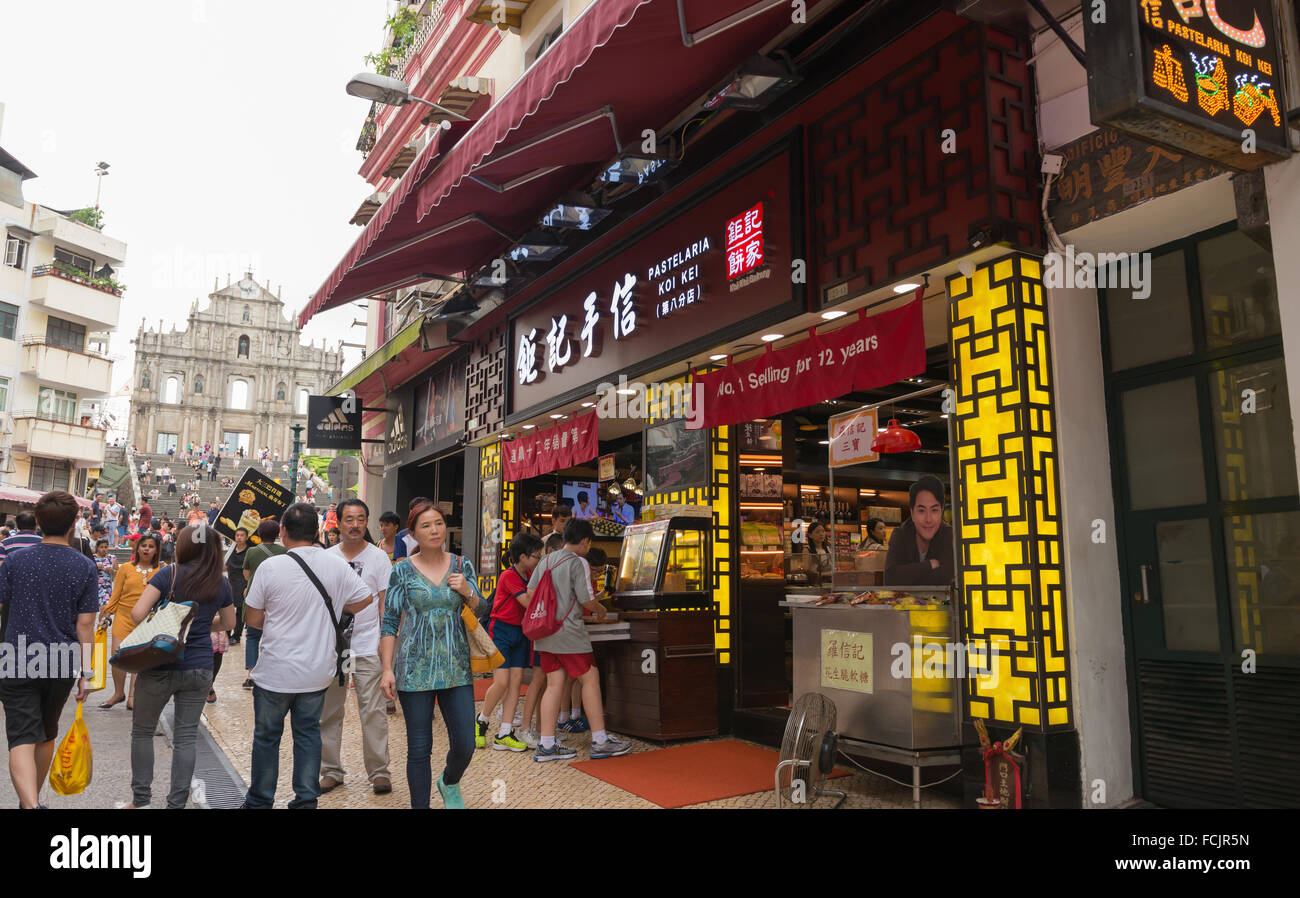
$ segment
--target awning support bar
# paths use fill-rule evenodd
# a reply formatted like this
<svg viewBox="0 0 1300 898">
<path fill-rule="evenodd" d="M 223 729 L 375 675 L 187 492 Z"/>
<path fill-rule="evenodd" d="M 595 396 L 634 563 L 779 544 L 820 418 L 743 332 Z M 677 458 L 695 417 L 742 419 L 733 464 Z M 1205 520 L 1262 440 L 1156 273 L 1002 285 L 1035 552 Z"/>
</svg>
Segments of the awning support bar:
<svg viewBox="0 0 1300 898">
<path fill-rule="evenodd" d="M 687 30 L 684 6 L 684 0 L 676 0 L 683 46 L 691 47 L 765 12 L 778 6 L 788 5 L 788 0 L 761 0 L 699 31 L 691 32 Z"/>
</svg>

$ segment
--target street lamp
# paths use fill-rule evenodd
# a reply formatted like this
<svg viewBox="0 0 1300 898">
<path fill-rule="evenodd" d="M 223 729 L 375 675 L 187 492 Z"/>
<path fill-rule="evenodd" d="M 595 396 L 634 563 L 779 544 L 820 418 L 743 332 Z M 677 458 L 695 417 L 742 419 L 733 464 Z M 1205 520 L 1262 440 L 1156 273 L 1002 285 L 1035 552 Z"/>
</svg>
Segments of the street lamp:
<svg viewBox="0 0 1300 898">
<path fill-rule="evenodd" d="M 94 171 L 98 179 L 97 186 L 97 191 L 95 209 L 98 210 L 100 205 L 100 199 L 102 188 L 102 178 L 108 174 L 110 165 L 106 162 L 100 161 L 97 165 Z"/>
<path fill-rule="evenodd" d="M 437 104 L 412 95 L 406 82 L 397 78 L 366 72 L 353 76 L 346 86 L 346 91 L 349 95 L 389 105 L 400 107 L 410 102 L 417 102 L 428 106 L 448 117 L 441 122 L 439 127 L 446 129 L 450 127 L 450 119 L 461 121 L 470 121 L 469 119 Z"/>
</svg>

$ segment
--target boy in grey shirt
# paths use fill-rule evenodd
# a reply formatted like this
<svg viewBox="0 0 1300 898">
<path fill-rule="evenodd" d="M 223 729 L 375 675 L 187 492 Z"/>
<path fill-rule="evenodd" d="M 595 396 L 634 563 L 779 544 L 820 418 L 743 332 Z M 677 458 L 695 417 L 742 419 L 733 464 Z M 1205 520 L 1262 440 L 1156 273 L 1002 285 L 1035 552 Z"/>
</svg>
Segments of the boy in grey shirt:
<svg viewBox="0 0 1300 898">
<path fill-rule="evenodd" d="M 537 640 L 534 645 L 548 685 L 541 698 L 541 738 L 535 753 L 534 761 L 572 760 L 578 753 L 555 740 L 556 722 L 566 674 L 581 684 L 583 700 L 592 730 L 591 759 L 598 759 L 627 754 L 631 745 L 605 730 L 602 698 L 590 640 L 582 620 L 583 609 L 603 618 L 604 610 L 592 592 L 590 571 L 584 557 L 588 553 L 594 532 L 589 520 L 572 518 L 563 525 L 564 547 L 543 559 L 530 578 L 527 597 L 530 601 L 545 572 L 550 570 L 557 601 L 557 613 L 563 625 L 553 635 Z"/>
</svg>

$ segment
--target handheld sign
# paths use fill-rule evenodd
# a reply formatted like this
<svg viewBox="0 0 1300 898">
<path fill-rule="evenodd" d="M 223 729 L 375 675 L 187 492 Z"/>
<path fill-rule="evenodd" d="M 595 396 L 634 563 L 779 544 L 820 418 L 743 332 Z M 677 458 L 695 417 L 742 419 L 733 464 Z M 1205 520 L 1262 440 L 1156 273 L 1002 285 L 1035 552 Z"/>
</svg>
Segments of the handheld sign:
<svg viewBox="0 0 1300 898">
<path fill-rule="evenodd" d="M 259 541 L 255 534 L 258 525 L 263 518 L 278 519 L 291 504 L 292 496 L 290 490 L 250 465 L 221 507 L 214 528 L 226 538 L 233 540 L 236 530 L 241 528 L 248 531 L 250 544 L 256 545 Z"/>
</svg>

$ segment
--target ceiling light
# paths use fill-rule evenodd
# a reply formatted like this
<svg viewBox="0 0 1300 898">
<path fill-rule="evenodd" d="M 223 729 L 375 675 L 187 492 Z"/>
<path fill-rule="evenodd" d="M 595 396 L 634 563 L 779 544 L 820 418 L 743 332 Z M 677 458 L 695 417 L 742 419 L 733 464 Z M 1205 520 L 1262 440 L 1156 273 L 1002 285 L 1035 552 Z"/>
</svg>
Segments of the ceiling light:
<svg viewBox="0 0 1300 898">
<path fill-rule="evenodd" d="M 727 358 L 727 354 L 714 354 L 709 357 L 711 361 L 722 361 Z"/>
<path fill-rule="evenodd" d="M 510 249 L 509 254 L 511 260 L 518 263 L 527 262 L 542 262 L 549 261 L 566 251 L 568 247 L 562 243 L 544 242 L 537 240 L 529 240 L 520 242 Z"/>
<path fill-rule="evenodd" d="M 847 312 L 843 310 L 834 310 L 825 312 L 820 315 L 825 320 L 834 320 L 847 315 Z"/>
<path fill-rule="evenodd" d="M 821 445 L 829 445 L 831 441 L 827 440 L 822 440 L 818 442 Z"/>
<path fill-rule="evenodd" d="M 555 420 L 562 419 L 566 416 L 565 415 L 556 413 L 558 414 L 550 414 L 550 418 Z"/>
<path fill-rule="evenodd" d="M 893 290 L 896 294 L 902 294 L 915 291 L 923 285 L 916 283 L 903 283 L 894 287 Z"/>
<path fill-rule="evenodd" d="M 521 427 L 526 430 L 535 428 L 535 425 L 531 424 L 526 424 Z"/>
<path fill-rule="evenodd" d="M 656 155 L 628 155 L 619 159 L 601 173 L 600 179 L 608 183 L 641 185 L 649 181 L 661 178 L 677 165 L 677 161 Z"/>
<path fill-rule="evenodd" d="M 583 194 L 567 194 L 545 214 L 540 222 L 542 226 L 556 228 L 572 228 L 582 230 L 589 230 L 610 214 L 611 210 L 600 208 L 591 197 Z"/>
<path fill-rule="evenodd" d="M 633 389 L 620 389 L 615 391 L 619 395 L 623 395 L 627 396 L 636 395 L 637 391 Z"/>
<path fill-rule="evenodd" d="M 722 88 L 717 91 L 704 105 L 705 109 L 724 109 L 761 110 L 800 81 L 788 59 L 776 60 L 766 56 L 756 55 L 749 58 Z"/>
<path fill-rule="evenodd" d="M 921 448 L 920 438 L 913 432 L 901 426 L 896 419 L 890 419 L 886 428 L 876 436 L 871 445 L 871 451 L 883 454 L 899 453 L 917 450 Z"/>
<path fill-rule="evenodd" d="M 580 407 L 587 408 L 593 407 L 596 403 L 589 402 L 583 402 Z"/>
<path fill-rule="evenodd" d="M 609 495 L 613 496 L 617 496 L 621 494 L 621 489 L 617 482 L 613 482 L 610 486 L 607 491 Z"/>
<path fill-rule="evenodd" d="M 785 335 L 777 333 L 763 335 L 761 339 L 765 342 L 771 343 L 783 339 Z"/>
</svg>

